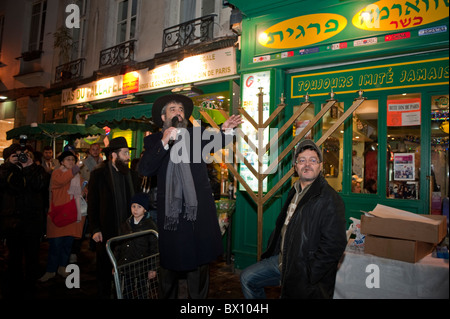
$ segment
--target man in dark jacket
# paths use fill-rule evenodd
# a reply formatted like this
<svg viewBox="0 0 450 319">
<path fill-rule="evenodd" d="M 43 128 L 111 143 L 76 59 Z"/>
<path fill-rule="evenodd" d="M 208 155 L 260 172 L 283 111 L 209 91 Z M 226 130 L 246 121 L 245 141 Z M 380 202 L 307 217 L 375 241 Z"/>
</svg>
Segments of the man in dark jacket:
<svg viewBox="0 0 450 319">
<path fill-rule="evenodd" d="M 338 263 L 345 249 L 347 242 L 345 228 L 345 209 L 343 201 L 334 189 L 327 182 L 321 173 L 323 157 L 320 150 L 312 140 L 302 140 L 294 151 L 293 164 L 299 177 L 290 191 L 286 202 L 276 222 L 275 229 L 270 237 L 267 250 L 262 254 L 262 260 L 257 263 L 246 268 L 241 274 L 241 284 L 245 298 L 265 298 L 264 287 L 281 285 L 281 298 L 332 298 L 333 294 Z"/>
<path fill-rule="evenodd" d="M 139 178 L 136 172 L 130 170 L 128 166 L 130 159 L 129 150 L 135 148 L 129 148 L 126 139 L 122 137 L 111 139 L 109 146 L 103 150 L 108 154 L 108 160 L 101 163 L 99 167 L 91 172 L 88 188 L 88 215 L 92 237 L 97 244 L 97 275 L 99 287 L 99 296 L 107 300 L 111 295 L 112 271 L 112 265 L 106 251 L 106 244 L 107 240 L 120 234 L 120 229 L 121 223 L 129 217 L 129 206 L 131 198 L 135 193 L 139 191 Z"/>
<path fill-rule="evenodd" d="M 3 155 L 6 161 L 0 167 L 0 240 L 6 239 L 8 250 L 8 266 L 7 285 L 5 293 L 5 298 L 31 298 L 35 292 L 35 284 L 38 277 L 39 267 L 40 238 L 44 233 L 43 221 L 46 214 L 45 210 L 48 199 L 48 191 L 50 176 L 43 167 L 34 163 L 32 149 L 27 145 L 25 149 L 18 144 L 13 144 L 4 150 Z"/>
<path fill-rule="evenodd" d="M 209 263 L 217 258 L 223 251 L 219 226 L 205 159 L 202 155 L 204 146 L 216 139 L 223 147 L 226 143 L 226 138 L 222 130 L 233 129 L 242 122 L 241 117 L 233 115 L 223 124 L 220 132 L 213 132 L 207 140 L 202 139 L 205 129 L 201 127 L 194 128 L 186 126 L 193 109 L 193 103 L 191 99 L 182 95 L 174 94 L 160 97 L 153 103 L 152 114 L 153 120 L 163 131 L 147 136 L 144 140 L 145 151 L 139 163 L 139 173 L 144 176 L 157 176 L 157 222 L 159 234 L 159 244 L 161 271 L 161 278 L 160 282 L 161 298 L 177 298 L 178 279 L 184 274 L 187 279 L 188 291 L 191 298 L 200 299 L 207 297 L 209 282 Z M 174 144 L 170 146 L 172 140 Z"/>
</svg>

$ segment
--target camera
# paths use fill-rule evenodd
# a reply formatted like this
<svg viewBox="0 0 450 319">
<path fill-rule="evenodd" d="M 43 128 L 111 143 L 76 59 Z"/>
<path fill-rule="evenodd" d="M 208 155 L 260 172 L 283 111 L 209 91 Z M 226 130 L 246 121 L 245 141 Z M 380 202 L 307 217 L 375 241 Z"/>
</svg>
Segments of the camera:
<svg viewBox="0 0 450 319">
<path fill-rule="evenodd" d="M 26 163 L 28 160 L 28 156 L 25 152 L 26 148 L 27 136 L 25 135 L 20 135 L 20 139 L 19 141 L 20 145 L 20 149 L 21 153 L 19 155 L 18 153 L 18 158 L 19 162 L 24 163 Z"/>
</svg>

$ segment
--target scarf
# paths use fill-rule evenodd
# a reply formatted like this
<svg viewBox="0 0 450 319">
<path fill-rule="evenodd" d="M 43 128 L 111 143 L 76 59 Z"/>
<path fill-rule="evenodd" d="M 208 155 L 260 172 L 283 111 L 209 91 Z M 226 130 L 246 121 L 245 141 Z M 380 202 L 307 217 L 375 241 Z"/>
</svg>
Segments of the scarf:
<svg viewBox="0 0 450 319">
<path fill-rule="evenodd" d="M 77 208 L 77 222 L 81 221 L 81 215 L 82 217 L 81 210 L 81 200 L 82 194 L 81 187 L 80 174 L 77 173 L 71 180 L 69 189 L 68 190 L 68 194 L 70 194 L 71 198 L 75 198 L 75 200 Z"/>
<path fill-rule="evenodd" d="M 197 214 L 197 198 L 193 179 L 190 167 L 188 154 L 186 145 L 187 137 L 186 130 L 181 130 L 180 139 L 177 140 L 171 148 L 169 161 L 166 174 L 165 205 L 165 212 L 164 229 L 173 231 L 177 229 L 180 214 L 183 212 L 183 205 L 184 207 L 184 217 L 189 221 L 195 221 Z M 179 152 L 181 149 L 181 156 Z"/>
</svg>

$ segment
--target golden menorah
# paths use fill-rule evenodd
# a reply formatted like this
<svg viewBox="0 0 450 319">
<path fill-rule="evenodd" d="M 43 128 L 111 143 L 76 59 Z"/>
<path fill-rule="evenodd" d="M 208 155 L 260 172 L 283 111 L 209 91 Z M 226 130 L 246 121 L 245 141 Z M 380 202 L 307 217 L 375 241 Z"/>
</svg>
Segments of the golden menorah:
<svg viewBox="0 0 450 319">
<path fill-rule="evenodd" d="M 289 171 L 268 191 L 264 194 L 263 187 L 264 181 L 267 177 L 291 151 L 294 147 L 338 101 L 334 98 L 335 94 L 331 90 L 330 97 L 326 103 L 302 131 L 295 136 L 289 144 L 279 154 L 276 160 L 271 163 L 265 170 L 263 167 L 263 156 L 270 150 L 273 145 L 279 141 L 284 134 L 311 104 L 308 94 L 305 95 L 305 100 L 289 119 L 279 128 L 277 134 L 273 135 L 267 144 L 264 144 L 264 132 L 286 106 L 283 92 L 280 98 L 280 103 L 277 107 L 266 120 L 264 120 L 263 111 L 263 89 L 259 87 L 258 100 L 258 122 L 242 107 L 238 108 L 239 113 L 253 126 L 257 133 L 257 145 L 250 139 L 248 134 L 244 134 L 242 130 L 237 130 L 237 136 L 244 140 L 257 155 L 257 169 L 252 165 L 240 151 L 235 142 L 231 147 L 234 155 L 238 159 L 245 165 L 258 181 L 258 188 L 257 193 L 253 190 L 239 173 L 236 160 L 231 163 L 224 161 L 224 154 L 215 154 L 216 159 L 225 163 L 228 169 L 244 188 L 257 205 L 257 258 L 259 261 L 262 252 L 263 216 L 264 206 L 267 202 L 284 184 L 294 173 L 294 167 L 291 167 Z M 359 90 L 359 97 L 354 99 L 353 103 L 316 142 L 318 147 L 364 102 L 363 91 Z M 200 109 L 200 112 L 207 122 L 214 128 L 219 129 L 219 127 L 205 110 Z M 226 120 L 230 115 L 224 110 L 219 110 Z"/>
</svg>

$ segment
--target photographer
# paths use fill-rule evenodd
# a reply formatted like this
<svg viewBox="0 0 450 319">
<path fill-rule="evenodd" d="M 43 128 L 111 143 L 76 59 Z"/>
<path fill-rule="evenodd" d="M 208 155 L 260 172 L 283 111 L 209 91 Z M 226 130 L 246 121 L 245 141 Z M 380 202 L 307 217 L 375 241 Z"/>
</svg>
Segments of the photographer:
<svg viewBox="0 0 450 319">
<path fill-rule="evenodd" d="M 34 163 L 31 147 L 27 146 L 25 141 L 21 139 L 21 145 L 13 144 L 4 150 L 5 163 L 0 166 L 0 238 L 6 239 L 8 251 L 8 270 L 5 295 L 6 298 L 31 298 L 34 291 L 39 269 L 39 261 L 40 239 L 43 233 L 43 221 L 45 201 L 48 197 L 49 174 L 45 172 L 44 168 Z"/>
</svg>

